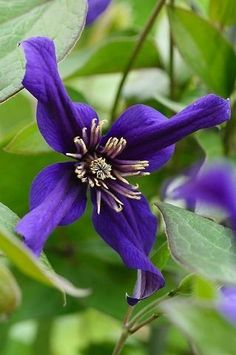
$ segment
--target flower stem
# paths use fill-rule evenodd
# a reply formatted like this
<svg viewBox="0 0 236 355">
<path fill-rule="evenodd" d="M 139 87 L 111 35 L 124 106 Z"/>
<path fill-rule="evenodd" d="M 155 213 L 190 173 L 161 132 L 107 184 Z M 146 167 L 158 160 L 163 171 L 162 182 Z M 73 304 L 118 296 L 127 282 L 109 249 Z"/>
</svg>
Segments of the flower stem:
<svg viewBox="0 0 236 355">
<path fill-rule="evenodd" d="M 169 292 L 163 296 L 151 303 L 145 307 L 139 312 L 130 320 L 132 313 L 133 307 L 129 306 L 125 315 L 123 323 L 123 329 L 120 337 L 113 351 L 112 355 L 119 355 L 121 352 L 123 348 L 128 337 L 133 334 L 144 326 L 150 323 L 156 319 L 159 318 L 160 314 L 155 311 L 155 307 L 163 300 L 167 298 L 172 297 L 178 292 L 178 288 Z M 153 312 L 153 314 L 138 324 L 139 319 L 140 320 L 150 312 Z"/>
<path fill-rule="evenodd" d="M 170 297 L 173 297 L 178 292 L 178 288 L 176 289 L 171 291 L 159 298 L 155 300 L 142 309 L 133 317 L 129 323 L 129 328 L 131 328 L 141 319 L 146 315 L 151 312 L 154 312 L 155 315 L 155 309 L 158 304 L 162 301 Z"/>
<path fill-rule="evenodd" d="M 166 1 L 167 0 L 159 0 L 155 6 L 152 13 L 139 36 L 136 44 L 133 50 L 125 68 L 124 67 L 123 75 L 119 84 L 117 92 L 115 98 L 112 110 L 111 116 L 111 120 L 114 121 L 120 97 L 124 84 L 131 69 L 145 41 L 145 40 L 153 25 L 157 16 L 161 10 Z"/>
<path fill-rule="evenodd" d="M 130 329 L 129 328 L 129 333 L 132 334 L 133 334 L 140 329 L 150 323 L 154 320 L 158 318 L 160 315 L 156 313 L 155 313 L 148 318 L 142 322 L 140 323 L 136 326 Z"/>
<path fill-rule="evenodd" d="M 120 337 L 113 351 L 112 355 L 119 355 L 121 352 L 125 343 L 127 338 L 128 338 L 129 334 L 128 326 L 129 320 L 132 314 L 133 308 L 134 307 L 128 306 L 128 308 L 123 321 L 123 329 Z"/>
<path fill-rule="evenodd" d="M 174 43 L 173 36 L 171 30 L 171 28 L 169 28 L 169 67 L 170 85 L 170 99 L 173 100 L 175 99 L 175 85 L 174 68 Z M 174 4 L 174 0 L 170 0 L 170 6 L 173 6 Z"/>
</svg>

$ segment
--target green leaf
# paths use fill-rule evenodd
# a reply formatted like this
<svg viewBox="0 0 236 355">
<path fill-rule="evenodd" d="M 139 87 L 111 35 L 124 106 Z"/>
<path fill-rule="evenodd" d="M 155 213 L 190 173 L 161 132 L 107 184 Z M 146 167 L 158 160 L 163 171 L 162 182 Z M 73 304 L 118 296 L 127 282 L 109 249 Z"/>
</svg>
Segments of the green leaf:
<svg viewBox="0 0 236 355">
<path fill-rule="evenodd" d="M 74 52 L 67 60 L 60 65 L 60 72 L 64 78 L 74 78 L 80 76 L 85 76 L 99 74 L 104 74 L 122 72 L 130 57 L 130 55 L 136 43 L 137 39 L 138 38 L 123 37 L 119 38 L 113 38 L 105 41 L 93 49 Z M 147 40 L 144 45 L 134 65 L 135 68 L 157 67 L 160 63 L 157 48 L 153 40 Z"/>
<path fill-rule="evenodd" d="M 168 12 L 171 29 L 177 46 L 185 61 L 210 89 L 223 96 L 229 96 L 233 90 L 236 74 L 236 54 L 231 46 L 218 30 L 204 19 L 189 11 L 178 8 L 173 8 L 169 7 Z"/>
<path fill-rule="evenodd" d="M 83 297 L 88 295 L 88 291 L 74 287 L 71 283 L 56 274 L 50 267 L 47 263 L 40 262 L 19 240 L 14 232 L 15 226 L 19 219 L 12 211 L 2 204 L 0 204 L 0 248 L 7 256 L 23 273 L 32 278 L 49 286 L 57 288 L 61 291 L 71 295 L 75 297 Z"/>
<path fill-rule="evenodd" d="M 7 101 L 0 105 L 0 145 L 4 144 L 4 143 L 10 139 L 23 127 L 27 125 L 33 121 L 33 112 L 31 103 L 24 93 L 20 93 L 10 100 Z"/>
<path fill-rule="evenodd" d="M 61 155 L 54 153 L 45 154 L 37 155 L 37 157 L 28 155 L 21 156 L 20 158 L 14 154 L 5 153 L 2 149 L 0 152 L 0 166 L 2 167 L 0 183 L 0 198 L 1 202 L 7 206 L 20 216 L 23 216 L 28 210 L 28 197 L 30 188 L 32 181 L 39 172 L 44 168 L 49 165 L 64 159 Z"/>
<path fill-rule="evenodd" d="M 165 242 L 161 244 L 161 245 L 154 253 L 151 257 L 151 259 L 152 263 L 156 266 L 161 270 L 165 267 L 168 262 L 168 261 L 170 257 L 170 254 L 166 240 Z"/>
<path fill-rule="evenodd" d="M 196 133 L 195 137 L 198 143 L 203 150 L 205 154 L 207 160 L 209 161 L 213 159 L 222 158 L 224 155 L 224 148 L 222 140 L 220 135 L 220 131 L 216 128 L 211 128 L 209 129 L 201 130 Z"/>
<path fill-rule="evenodd" d="M 180 283 L 178 287 L 178 294 L 193 295 L 195 298 L 209 300 L 215 300 L 218 294 L 218 292 L 215 283 L 212 282 L 214 281 L 207 280 L 195 274 L 189 274 L 183 278 Z"/>
<path fill-rule="evenodd" d="M 3 149 L 9 153 L 22 154 L 28 155 L 27 154 L 33 155 L 35 154 L 46 153 L 52 151 L 50 147 L 47 144 L 41 135 L 39 131 L 36 123 L 34 122 L 20 130 L 18 134 L 12 139 L 6 147 Z"/>
<path fill-rule="evenodd" d="M 4 147 L 4 150 L 9 153 L 25 155 L 31 155 L 47 153 L 52 152 L 52 149 L 48 146 L 46 142 L 42 136 L 38 128 L 37 123 L 33 121 L 29 125 L 25 126 L 21 129 L 18 132 L 8 144 L 8 145 Z M 79 102 L 86 102 L 86 100 L 82 94 L 76 90 L 72 88 L 67 86 L 66 89 L 72 101 Z M 1 121 L 0 119 L 0 134 L 1 132 Z M 9 100 L 10 103 L 15 100 Z M 17 95 L 16 98 L 19 96 L 21 95 Z"/>
<path fill-rule="evenodd" d="M 21 292 L 19 287 L 14 277 L 8 268 L 2 263 L 0 263 L 0 318 L 2 314 L 3 315 L 8 315 L 14 311 L 19 305 L 21 301 Z"/>
<path fill-rule="evenodd" d="M 0 47 L 0 102 L 4 101 L 22 88 L 21 83 L 24 73 L 23 57 L 21 51 L 17 46 L 20 41 L 33 36 L 46 36 L 53 39 L 56 45 L 58 61 L 62 59 L 74 45 L 76 41 L 79 37 L 84 25 L 84 19 L 86 15 L 86 4 L 85 0 L 53 0 L 49 1 L 41 0 L 20 0 L 13 0 L 9 1 L 0 1 L 0 26 L 1 30 Z"/>
<path fill-rule="evenodd" d="M 160 307 L 170 322 L 177 326 L 189 339 L 191 344 L 198 350 L 201 355 L 234 355 L 236 347 L 235 327 L 226 320 L 212 307 L 206 304 L 192 302 L 189 300 L 179 298 L 175 298 L 161 303 Z"/>
<path fill-rule="evenodd" d="M 165 203 L 158 203 L 157 206 L 159 208 L 164 219 L 169 246 L 172 255 L 175 260 L 189 271 L 199 274 L 208 279 L 222 282 L 236 284 L 236 251 L 234 247 L 234 243 L 232 234 L 230 230 L 210 220 L 178 207 Z"/>
<path fill-rule="evenodd" d="M 223 0 L 225 1 L 219 0 L 211 0 L 209 6 L 209 15 L 212 20 L 219 23 L 223 25 L 231 25 L 235 23 L 236 21 L 236 4 L 235 0 Z"/>
</svg>

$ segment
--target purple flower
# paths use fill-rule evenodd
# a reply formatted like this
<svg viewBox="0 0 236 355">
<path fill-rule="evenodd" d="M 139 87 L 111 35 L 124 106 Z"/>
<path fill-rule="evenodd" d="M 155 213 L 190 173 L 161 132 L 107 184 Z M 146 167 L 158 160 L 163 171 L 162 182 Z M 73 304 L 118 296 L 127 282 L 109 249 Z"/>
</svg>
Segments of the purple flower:
<svg viewBox="0 0 236 355">
<path fill-rule="evenodd" d="M 135 105 L 126 110 L 114 124 L 105 136 L 101 136 L 101 132 L 103 121 L 99 121 L 96 112 L 88 105 L 72 102 L 68 96 L 58 75 L 54 44 L 48 38 L 38 37 L 22 42 L 26 60 L 26 72 L 22 84 L 38 100 L 37 111 L 37 120 L 40 131 L 46 141 L 54 150 L 67 156 L 71 161 L 54 164 L 42 170 L 32 183 L 30 202 L 30 212 L 17 224 L 16 231 L 23 236 L 26 244 L 35 254 L 39 255 L 50 233 L 59 225 L 71 224 L 83 215 L 86 204 L 86 190 L 90 189 L 93 206 L 93 222 L 96 230 L 101 236 L 121 257 L 126 266 L 138 270 L 138 278 L 133 296 L 128 298 L 128 302 L 132 305 L 164 286 L 164 279 L 161 273 L 149 260 L 148 256 L 154 243 L 157 227 L 156 217 L 151 213 L 148 203 L 138 190 L 137 186 L 132 185 L 126 180 L 127 176 L 140 176 L 148 174 L 164 165 L 170 158 L 174 150 L 173 144 L 187 135 L 201 128 L 212 127 L 230 118 L 230 102 L 211 94 L 200 99 L 169 120 L 153 108 L 142 105 Z"/>
<path fill-rule="evenodd" d="M 200 174 L 194 174 L 189 180 L 189 181 L 174 191 L 174 198 L 182 198 L 194 201 L 198 200 L 203 202 L 220 208 L 226 212 L 229 216 L 232 228 L 236 231 L 236 172 L 232 165 L 227 162 L 222 161 L 220 162 L 216 162 L 213 164 L 208 165 L 202 170 Z"/>
<path fill-rule="evenodd" d="M 224 160 L 213 164 L 207 165 L 198 175 L 196 171 L 190 178 L 189 181 L 174 191 L 174 198 L 183 198 L 187 200 L 192 200 L 192 202 L 197 200 L 222 209 L 229 215 L 231 225 L 236 232 L 236 172 L 232 165 Z M 216 306 L 222 314 L 231 322 L 236 325 L 236 287 L 223 286 L 220 291 L 220 299 Z"/>
<path fill-rule="evenodd" d="M 226 286 L 228 287 L 222 287 L 220 291 L 221 291 L 220 299 L 218 303 L 218 308 L 223 315 L 233 324 L 236 325 L 236 287 L 230 286 L 232 287 Z"/>
<path fill-rule="evenodd" d="M 111 2 L 111 0 L 88 0 L 88 11 L 86 21 L 86 26 L 91 25 L 107 8 Z"/>
</svg>

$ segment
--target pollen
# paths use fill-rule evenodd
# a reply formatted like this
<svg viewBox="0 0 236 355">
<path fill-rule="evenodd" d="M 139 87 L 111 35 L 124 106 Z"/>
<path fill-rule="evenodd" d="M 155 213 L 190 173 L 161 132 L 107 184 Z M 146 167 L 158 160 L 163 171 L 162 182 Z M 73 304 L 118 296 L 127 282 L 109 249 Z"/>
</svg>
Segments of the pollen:
<svg viewBox="0 0 236 355">
<path fill-rule="evenodd" d="M 112 166 L 106 162 L 105 158 L 104 158 L 101 157 L 94 160 L 92 160 L 89 167 L 92 174 L 96 175 L 97 179 L 102 180 L 104 180 L 112 177 L 111 173 L 112 169 Z"/>
</svg>

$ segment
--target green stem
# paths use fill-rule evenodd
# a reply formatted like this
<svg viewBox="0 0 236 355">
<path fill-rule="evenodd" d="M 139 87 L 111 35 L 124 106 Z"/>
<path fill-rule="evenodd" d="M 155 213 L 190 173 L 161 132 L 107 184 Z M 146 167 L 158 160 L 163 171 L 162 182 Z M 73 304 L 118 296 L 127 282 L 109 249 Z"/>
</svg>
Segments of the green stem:
<svg viewBox="0 0 236 355">
<path fill-rule="evenodd" d="M 124 329 L 122 332 L 122 333 L 119 340 L 116 345 L 113 351 L 112 355 L 119 355 L 121 352 L 129 335 L 128 329 Z"/>
<path fill-rule="evenodd" d="M 170 85 L 170 99 L 173 100 L 175 99 L 175 85 L 174 68 L 174 43 L 173 36 L 170 28 L 169 30 L 169 67 Z M 173 6 L 174 4 L 174 0 L 170 0 L 170 6 Z"/>
<path fill-rule="evenodd" d="M 131 321 L 130 320 L 132 313 L 133 307 L 129 306 L 123 321 L 123 330 L 119 339 L 116 345 L 112 354 L 113 355 L 119 355 L 121 352 L 129 335 L 133 334 L 144 326 L 150 323 L 161 315 L 155 312 L 155 307 L 163 300 L 169 297 L 173 297 L 178 292 L 178 288 L 169 292 L 165 295 L 154 301 L 145 307 L 133 317 Z M 149 317 L 141 322 L 137 324 L 137 322 L 150 312 L 154 313 Z"/>
<path fill-rule="evenodd" d="M 155 309 L 158 304 L 162 301 L 170 297 L 173 297 L 178 291 L 178 289 L 174 289 L 176 290 L 171 291 L 154 301 L 149 304 L 138 312 L 132 319 L 129 323 L 129 328 L 132 328 L 135 324 L 136 323 L 146 315 L 151 312 L 155 312 Z"/>
<path fill-rule="evenodd" d="M 36 338 L 34 345 L 34 354 L 37 355 L 45 354 L 49 354 L 51 353 L 50 349 L 51 337 L 51 332 L 53 324 L 53 320 L 51 319 L 43 319 L 38 321 L 37 333 Z"/>
<path fill-rule="evenodd" d="M 130 306 L 129 305 L 123 321 L 123 329 L 120 337 L 113 351 L 112 355 L 119 355 L 121 352 L 129 335 L 128 325 L 130 317 L 131 317 L 133 309 L 134 308 Z"/>
<path fill-rule="evenodd" d="M 159 0 L 155 6 L 152 13 L 139 36 L 136 44 L 133 50 L 125 68 L 124 67 L 123 75 L 119 84 L 117 92 L 115 98 L 112 110 L 111 117 L 111 119 L 113 122 L 116 115 L 117 108 L 122 90 L 125 82 L 129 73 L 132 68 L 135 61 L 144 43 L 146 38 L 152 27 L 155 21 L 157 16 L 161 10 L 166 1 L 167 0 Z"/>
<path fill-rule="evenodd" d="M 137 331 L 143 327 L 147 325 L 159 317 L 160 315 L 156 313 L 155 313 L 148 318 L 142 322 L 140 323 L 136 326 L 130 329 L 129 328 L 129 333 L 132 334 L 133 334 Z"/>
</svg>

